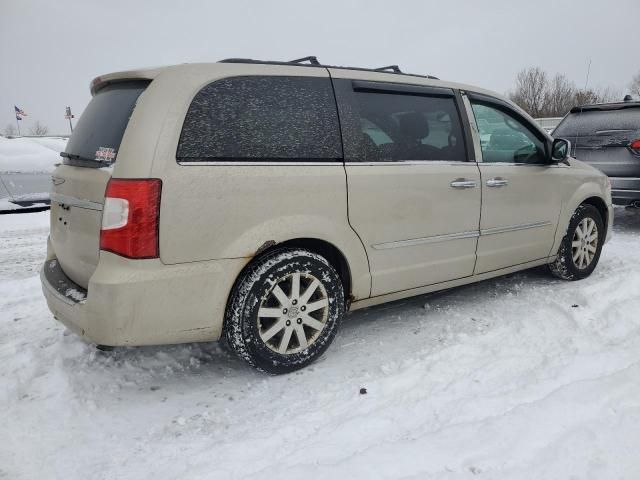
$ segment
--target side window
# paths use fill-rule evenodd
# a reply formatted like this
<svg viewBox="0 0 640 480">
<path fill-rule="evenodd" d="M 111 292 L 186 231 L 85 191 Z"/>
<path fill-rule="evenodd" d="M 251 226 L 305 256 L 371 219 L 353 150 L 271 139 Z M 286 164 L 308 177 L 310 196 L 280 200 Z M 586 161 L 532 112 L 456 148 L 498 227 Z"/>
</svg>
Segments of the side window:
<svg viewBox="0 0 640 480">
<path fill-rule="evenodd" d="M 480 137 L 483 160 L 486 163 L 510 163 L 543 164 L 547 163 L 544 143 L 528 128 L 512 116 L 496 108 L 484 104 L 472 103 L 472 107 L 476 121 Z"/>
<path fill-rule="evenodd" d="M 177 150 L 177 160 L 188 161 L 252 160 L 293 161 L 333 161 L 342 159 L 342 150 L 336 106 L 330 79 L 312 77 L 247 76 L 226 78 L 207 85 L 197 93 L 187 112 Z"/>
<path fill-rule="evenodd" d="M 364 153 L 363 160 L 370 161 L 439 160 L 466 161 L 466 155 L 461 124 L 454 98 L 403 94 L 362 92 L 354 92 L 360 125 Z"/>
</svg>

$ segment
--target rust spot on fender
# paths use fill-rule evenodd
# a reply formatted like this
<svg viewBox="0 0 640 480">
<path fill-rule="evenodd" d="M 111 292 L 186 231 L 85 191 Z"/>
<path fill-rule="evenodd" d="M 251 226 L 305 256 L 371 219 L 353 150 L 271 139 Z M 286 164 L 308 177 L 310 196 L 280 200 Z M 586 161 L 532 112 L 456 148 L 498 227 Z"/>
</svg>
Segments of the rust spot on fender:
<svg viewBox="0 0 640 480">
<path fill-rule="evenodd" d="M 267 249 L 277 244 L 274 240 L 269 240 L 265 242 L 255 251 L 254 257 L 258 255 Z"/>
</svg>

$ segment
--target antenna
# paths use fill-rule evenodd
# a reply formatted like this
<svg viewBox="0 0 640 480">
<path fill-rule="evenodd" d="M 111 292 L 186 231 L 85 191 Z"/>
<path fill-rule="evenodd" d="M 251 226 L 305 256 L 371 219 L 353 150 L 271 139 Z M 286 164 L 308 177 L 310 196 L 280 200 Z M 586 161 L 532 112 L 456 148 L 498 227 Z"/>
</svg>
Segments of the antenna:
<svg viewBox="0 0 640 480">
<path fill-rule="evenodd" d="M 576 154 L 577 150 L 579 134 L 579 129 L 580 123 L 578 122 L 576 130 L 576 133 L 575 140 L 573 148 L 574 152 L 574 156 Z M 583 89 L 586 94 L 589 79 L 590 71 L 590 69 L 592 61 L 590 58 L 589 60 L 584 89 Z M 583 105 L 581 105 L 580 110 L 578 114 L 578 120 L 581 115 L 582 117 L 583 109 Z"/>
<path fill-rule="evenodd" d="M 589 59 L 588 67 L 586 77 L 584 90 L 586 91 L 589 79 L 590 71 L 590 69 L 592 61 L 593 60 Z"/>
</svg>

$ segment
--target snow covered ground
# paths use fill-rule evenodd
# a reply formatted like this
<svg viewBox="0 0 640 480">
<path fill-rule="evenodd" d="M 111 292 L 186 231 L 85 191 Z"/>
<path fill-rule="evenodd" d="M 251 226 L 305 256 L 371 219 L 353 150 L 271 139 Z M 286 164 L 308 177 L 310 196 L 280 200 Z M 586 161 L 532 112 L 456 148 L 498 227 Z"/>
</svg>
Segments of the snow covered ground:
<svg viewBox="0 0 640 480">
<path fill-rule="evenodd" d="M 122 349 L 105 354 L 82 342 L 53 320 L 42 299 L 37 272 L 45 252 L 48 214 L 0 215 L 0 479 L 203 479 L 270 478 L 571 479 L 636 479 L 640 477 L 640 253 L 640 212 L 618 209 L 614 239 L 605 248 L 598 268 L 588 280 L 570 283 L 553 279 L 540 269 L 453 290 L 373 308 L 350 315 L 329 352 L 312 367 L 287 376 L 271 377 L 252 371 L 213 344 Z"/>
</svg>

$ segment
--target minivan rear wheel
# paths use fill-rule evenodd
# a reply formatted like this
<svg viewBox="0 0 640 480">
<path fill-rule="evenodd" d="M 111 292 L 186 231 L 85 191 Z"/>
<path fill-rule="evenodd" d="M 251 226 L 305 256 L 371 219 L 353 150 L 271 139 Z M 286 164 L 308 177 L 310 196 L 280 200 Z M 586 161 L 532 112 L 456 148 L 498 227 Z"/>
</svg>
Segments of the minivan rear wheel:
<svg viewBox="0 0 640 480">
<path fill-rule="evenodd" d="M 576 209 L 571 219 L 565 236 L 558 251 L 557 259 L 549 265 L 552 275 L 565 280 L 578 280 L 588 277 L 594 270 L 599 260 L 606 234 L 604 224 L 600 212 L 593 205 L 583 204 Z"/>
<path fill-rule="evenodd" d="M 240 276 L 235 285 L 227 307 L 225 322 L 225 336 L 230 347 L 244 360 L 258 369 L 275 374 L 291 372 L 307 365 L 323 354 L 334 338 L 345 311 L 344 291 L 340 276 L 325 258 L 307 250 L 286 248 L 268 253 L 251 263 Z"/>
</svg>

